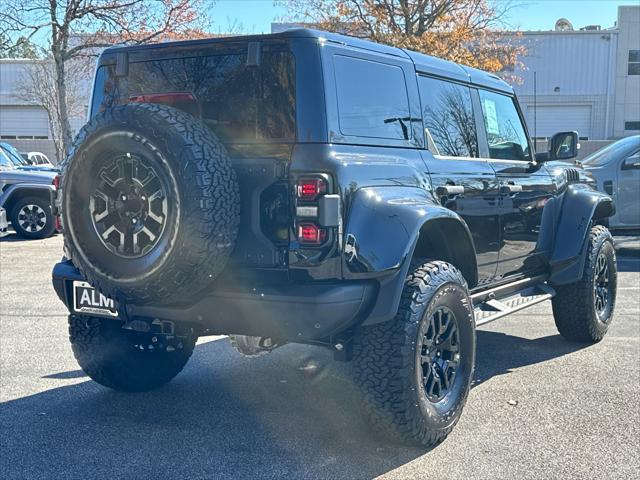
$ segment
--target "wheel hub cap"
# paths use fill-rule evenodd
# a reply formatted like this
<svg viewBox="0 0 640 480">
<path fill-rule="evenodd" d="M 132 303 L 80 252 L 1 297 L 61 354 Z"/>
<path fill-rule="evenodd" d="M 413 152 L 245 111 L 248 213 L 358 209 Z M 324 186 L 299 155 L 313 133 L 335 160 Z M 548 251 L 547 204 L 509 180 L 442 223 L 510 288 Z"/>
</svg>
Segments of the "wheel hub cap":
<svg viewBox="0 0 640 480">
<path fill-rule="evenodd" d="M 94 228 L 105 247 L 117 255 L 126 258 L 134 258 L 147 254 L 159 242 L 167 222 L 167 194 L 168 188 L 166 182 L 151 165 L 147 159 L 127 153 L 111 160 L 99 171 L 97 184 L 90 198 L 90 209 Z"/>
<path fill-rule="evenodd" d="M 24 231 L 35 233 L 40 231 L 46 226 L 46 215 L 43 209 L 37 205 L 30 204 L 23 207 L 18 214 L 18 222 Z"/>
<path fill-rule="evenodd" d="M 446 307 L 439 307 L 424 324 L 421 330 L 419 355 L 422 372 L 422 382 L 428 399 L 434 402 L 442 400 L 449 391 L 454 382 L 457 369 L 460 363 L 459 344 L 459 335 L 455 317 L 452 311 Z"/>
<path fill-rule="evenodd" d="M 595 271 L 594 290 L 595 308 L 598 315 L 600 316 L 604 315 L 608 305 L 611 294 L 610 289 L 611 289 L 610 284 L 608 263 L 605 255 L 602 253 L 598 256 Z"/>
</svg>

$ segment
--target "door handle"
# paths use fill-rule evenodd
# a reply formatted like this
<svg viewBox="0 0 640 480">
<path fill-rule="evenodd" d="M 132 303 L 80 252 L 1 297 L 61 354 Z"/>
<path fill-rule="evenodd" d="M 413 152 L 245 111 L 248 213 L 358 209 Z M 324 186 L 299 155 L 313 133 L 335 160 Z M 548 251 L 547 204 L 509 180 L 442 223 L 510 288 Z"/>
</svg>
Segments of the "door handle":
<svg viewBox="0 0 640 480">
<path fill-rule="evenodd" d="M 501 193 L 506 194 L 512 194 L 519 193 L 523 191 L 522 185 L 506 184 L 507 185 L 502 185 L 500 189 Z"/>
<path fill-rule="evenodd" d="M 436 192 L 438 196 L 460 195 L 465 192 L 465 187 L 461 185 L 444 185 L 436 188 Z"/>
</svg>

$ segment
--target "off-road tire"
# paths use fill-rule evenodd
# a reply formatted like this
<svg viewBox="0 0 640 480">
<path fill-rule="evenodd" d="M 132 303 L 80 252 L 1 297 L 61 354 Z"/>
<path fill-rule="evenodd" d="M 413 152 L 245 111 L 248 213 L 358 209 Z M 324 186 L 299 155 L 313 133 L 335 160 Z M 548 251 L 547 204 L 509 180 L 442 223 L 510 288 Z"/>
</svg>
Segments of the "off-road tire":
<svg viewBox="0 0 640 480">
<path fill-rule="evenodd" d="M 12 225 L 17 235 L 26 239 L 42 239 L 50 237 L 55 232 L 55 221 L 51 209 L 50 202 L 41 197 L 35 196 L 30 196 L 18 199 L 12 207 L 9 215 Z M 44 214 L 44 225 L 39 231 L 33 232 L 23 228 L 19 218 L 20 213 L 24 207 L 30 205 L 36 205 Z"/>
<path fill-rule="evenodd" d="M 165 105 L 132 103 L 108 109 L 94 117 L 80 132 L 64 165 L 62 192 L 62 214 L 66 248 L 74 263 L 89 282 L 104 294 L 123 303 L 188 303 L 199 296 L 221 273 L 233 249 L 239 226 L 240 198 L 236 176 L 225 148 L 213 132 L 188 113 Z M 138 156 L 150 165 L 164 183 L 167 213 L 162 217 L 165 222 L 153 248 L 136 258 L 125 258 L 113 249 L 109 250 L 96 228 L 96 216 L 89 206 L 101 181 L 98 174 L 112 158 Z M 143 201 L 152 201 L 141 195 Z"/>
<path fill-rule="evenodd" d="M 566 340 L 584 342 L 598 342 L 604 337 L 613 318 L 616 297 L 617 279 L 616 257 L 612 236 L 606 227 L 599 225 L 591 227 L 587 245 L 587 255 L 584 267 L 583 277 L 578 281 L 572 284 L 555 286 L 557 294 L 552 300 L 553 316 L 559 332 Z M 604 255 L 612 290 L 608 295 L 610 301 L 601 315 L 596 308 L 596 291 L 595 287 L 597 279 L 598 259 Z"/>
<path fill-rule="evenodd" d="M 375 431 L 396 442 L 432 446 L 444 440 L 458 422 L 467 398 L 473 376 L 475 357 L 475 326 L 472 305 L 465 280 L 460 272 L 452 265 L 442 261 L 417 260 L 412 263 L 405 284 L 398 313 L 392 321 L 362 328 L 356 333 L 354 341 L 354 371 L 356 382 L 362 391 L 364 411 Z M 460 368 L 453 380 L 454 388 L 441 401 L 433 403 L 427 396 L 422 383 L 422 368 L 418 348 L 421 326 L 442 305 L 454 311 L 459 332 L 460 356 Z"/>
<path fill-rule="evenodd" d="M 90 378 L 104 386 L 120 391 L 131 392 L 147 391 L 161 387 L 175 377 L 185 366 L 194 349 L 196 338 L 192 337 L 180 339 L 181 347 L 168 352 L 161 340 L 153 342 L 151 334 L 145 334 L 123 329 L 120 321 L 93 317 L 69 315 L 69 337 L 74 355 L 81 368 Z M 149 349 L 149 345 L 155 345 L 154 349 Z"/>
</svg>

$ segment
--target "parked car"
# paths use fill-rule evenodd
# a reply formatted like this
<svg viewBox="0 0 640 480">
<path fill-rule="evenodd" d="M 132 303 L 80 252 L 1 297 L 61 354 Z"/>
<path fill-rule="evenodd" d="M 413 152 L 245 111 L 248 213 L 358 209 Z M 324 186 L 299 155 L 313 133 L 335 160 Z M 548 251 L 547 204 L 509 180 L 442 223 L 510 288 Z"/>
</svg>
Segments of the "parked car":
<svg viewBox="0 0 640 480">
<path fill-rule="evenodd" d="M 616 263 L 611 234 L 602 224 L 615 210 L 610 196 L 593 189 L 570 164 L 555 161 L 576 157 L 579 137 L 572 131 L 553 135 L 548 152 L 535 155 L 513 88 L 494 75 L 422 54 L 339 35 L 302 29 L 264 36 L 225 38 L 106 49 L 99 57 L 89 123 L 80 131 L 65 166 L 61 202 L 66 257 L 53 268 L 53 288 L 68 308 L 71 347 L 81 367 L 93 380 L 116 390 L 139 391 L 160 387 L 180 372 L 192 354 L 198 336 L 229 333 L 234 347 L 250 357 L 290 342 L 324 345 L 340 360 L 352 360 L 366 415 L 376 430 L 409 443 L 433 445 L 445 439 L 459 419 L 474 375 L 476 327 L 550 299 L 559 333 L 571 341 L 596 342 L 603 338 L 613 318 L 616 289 Z"/>
<path fill-rule="evenodd" d="M 55 191 L 54 180 L 57 175 L 53 172 L 45 172 L 27 171 L 16 168 L 14 163 L 7 154 L 4 149 L 0 148 L 0 207 L 6 210 L 7 215 L 17 235 L 29 239 L 39 239 L 48 237 L 55 232 L 56 220 L 52 212 L 51 205 Z"/>
<path fill-rule="evenodd" d="M 0 238 L 6 236 L 8 233 L 8 224 L 7 220 L 6 211 L 5 209 L 0 207 Z"/>
<path fill-rule="evenodd" d="M 59 172 L 59 168 L 52 165 L 36 165 L 31 163 L 22 156 L 15 147 L 7 143 L 0 143 L 0 148 L 10 159 L 16 168 L 21 170 L 34 171 Z"/>
<path fill-rule="evenodd" d="M 32 151 L 34 152 L 21 152 L 20 154 L 30 165 L 37 166 L 42 166 L 52 168 L 56 168 L 44 153 L 38 152 Z"/>
<path fill-rule="evenodd" d="M 608 221 L 609 228 L 613 230 L 640 230 L 640 134 L 621 139 L 591 154 L 582 161 L 583 168 L 596 179 L 598 189 L 612 196 L 616 206 L 616 212 Z"/>
</svg>

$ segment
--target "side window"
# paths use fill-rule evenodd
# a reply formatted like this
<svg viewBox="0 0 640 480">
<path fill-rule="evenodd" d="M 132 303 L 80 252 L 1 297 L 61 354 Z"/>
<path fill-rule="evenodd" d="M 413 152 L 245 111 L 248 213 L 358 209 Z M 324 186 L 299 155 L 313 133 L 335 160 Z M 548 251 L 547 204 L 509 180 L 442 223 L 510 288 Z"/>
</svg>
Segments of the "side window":
<svg viewBox="0 0 640 480">
<path fill-rule="evenodd" d="M 335 55 L 334 64 L 337 93 L 340 130 L 343 135 L 392 139 L 409 140 L 411 133 L 411 120 L 407 90 L 403 71 L 400 67 L 339 55 Z"/>
<path fill-rule="evenodd" d="M 530 160 L 531 156 L 525 131 L 512 98 L 508 96 L 483 90 L 479 90 L 480 99 L 485 127 L 487 135 L 490 158 L 495 159 L 518 160 Z"/>
<path fill-rule="evenodd" d="M 478 157 L 478 147 L 475 122 L 473 113 L 471 93 L 468 87 L 428 77 L 418 77 L 423 116 L 429 149 L 436 154 L 459 157 Z"/>
</svg>

